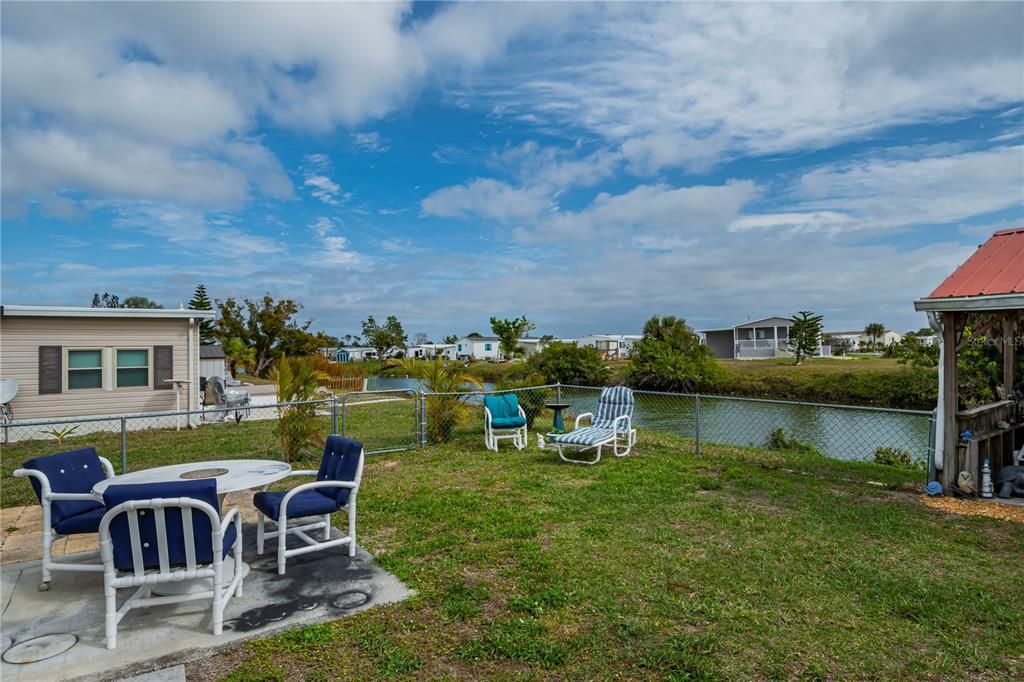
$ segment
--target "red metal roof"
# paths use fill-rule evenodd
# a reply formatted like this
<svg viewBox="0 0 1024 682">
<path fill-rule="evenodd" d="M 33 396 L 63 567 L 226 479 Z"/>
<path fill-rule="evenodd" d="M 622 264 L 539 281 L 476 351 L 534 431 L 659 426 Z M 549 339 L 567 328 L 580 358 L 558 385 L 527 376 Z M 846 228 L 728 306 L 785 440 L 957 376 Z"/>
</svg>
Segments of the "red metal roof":
<svg viewBox="0 0 1024 682">
<path fill-rule="evenodd" d="M 996 232 L 983 244 L 956 270 L 939 285 L 927 298 L 933 299 L 938 298 L 961 297 L 1024 293 L 1024 227 L 1020 227 Z"/>
</svg>

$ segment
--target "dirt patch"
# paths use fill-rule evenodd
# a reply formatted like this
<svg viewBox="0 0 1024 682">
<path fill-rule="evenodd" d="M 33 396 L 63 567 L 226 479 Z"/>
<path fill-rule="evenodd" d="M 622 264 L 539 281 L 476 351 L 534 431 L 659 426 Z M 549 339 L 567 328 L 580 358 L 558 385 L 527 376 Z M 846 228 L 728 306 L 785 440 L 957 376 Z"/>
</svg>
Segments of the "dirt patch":
<svg viewBox="0 0 1024 682">
<path fill-rule="evenodd" d="M 979 500 L 962 499 L 947 497 L 933 498 L 922 494 L 920 498 L 923 504 L 929 508 L 948 513 L 963 516 L 981 516 L 1020 524 L 1024 524 L 1024 507 Z"/>
</svg>

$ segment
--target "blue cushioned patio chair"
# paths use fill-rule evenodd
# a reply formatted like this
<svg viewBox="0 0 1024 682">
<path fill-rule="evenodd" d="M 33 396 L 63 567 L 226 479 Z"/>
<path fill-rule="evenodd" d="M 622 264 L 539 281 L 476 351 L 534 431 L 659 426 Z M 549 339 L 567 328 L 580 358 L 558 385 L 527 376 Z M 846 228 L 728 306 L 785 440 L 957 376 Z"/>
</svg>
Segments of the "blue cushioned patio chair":
<svg viewBox="0 0 1024 682">
<path fill-rule="evenodd" d="M 254 496 L 254 505 L 258 511 L 257 542 L 257 553 L 263 555 L 265 538 L 278 538 L 277 554 L 278 574 L 285 574 L 287 558 L 336 546 L 347 544 L 349 556 L 354 557 L 356 553 L 356 499 L 362 475 L 364 457 L 362 443 L 336 435 L 328 437 L 319 470 L 293 471 L 290 476 L 317 476 L 315 481 L 299 485 L 287 491 L 261 491 Z M 332 539 L 331 514 L 338 511 L 346 512 L 348 519 L 348 536 Z M 305 546 L 287 549 L 287 534 L 293 534 L 304 542 Z M 323 530 L 323 541 L 314 540 L 307 531 Z M 265 530 L 266 519 L 275 524 L 276 529 L 272 531 Z M 289 518 L 301 519 L 296 525 L 288 526 Z M 309 517 L 320 517 L 315 521 L 309 521 Z"/>
<path fill-rule="evenodd" d="M 527 419 L 515 393 L 484 396 L 485 432 L 485 446 L 490 450 L 498 451 L 498 439 L 511 439 L 517 449 L 525 449 L 528 439 Z"/>
<path fill-rule="evenodd" d="M 581 464 L 596 464 L 600 459 L 603 446 L 612 446 L 615 456 L 620 457 L 628 455 L 636 441 L 636 432 L 631 423 L 634 406 L 634 398 L 631 390 L 622 386 L 603 388 L 598 401 L 597 414 L 585 413 L 578 416 L 575 421 L 574 430 L 569 433 L 551 436 L 548 441 L 557 447 L 560 458 L 564 461 Z M 563 451 L 567 446 L 579 452 L 596 449 L 596 456 L 591 460 L 568 458 Z M 590 418 L 591 426 L 581 428 L 581 421 Z"/>
<path fill-rule="evenodd" d="M 231 597 L 242 595 L 244 572 L 242 560 L 242 521 L 237 508 L 232 508 L 221 518 L 215 479 L 191 480 L 141 484 L 110 485 L 104 492 L 103 498 L 108 508 L 100 523 L 100 550 L 104 568 L 105 620 L 106 647 L 115 649 L 118 624 L 132 608 L 210 599 L 212 603 L 212 627 L 214 635 L 222 634 L 224 608 Z M 162 596 L 151 596 L 154 586 L 194 579 L 209 579 L 209 589 Z M 120 588 L 138 588 L 118 609 L 115 595 Z M 233 557 L 230 563 L 224 561 L 230 551 Z"/>
<path fill-rule="evenodd" d="M 30 459 L 12 474 L 16 477 L 28 477 L 42 508 L 42 579 L 39 589 L 44 592 L 49 588 L 52 570 L 79 571 L 103 571 L 101 563 L 55 562 L 51 552 L 54 534 L 65 535 L 95 533 L 106 510 L 92 490 L 95 484 L 114 475 L 113 467 L 107 459 L 99 456 L 94 448 L 86 448 Z"/>
</svg>

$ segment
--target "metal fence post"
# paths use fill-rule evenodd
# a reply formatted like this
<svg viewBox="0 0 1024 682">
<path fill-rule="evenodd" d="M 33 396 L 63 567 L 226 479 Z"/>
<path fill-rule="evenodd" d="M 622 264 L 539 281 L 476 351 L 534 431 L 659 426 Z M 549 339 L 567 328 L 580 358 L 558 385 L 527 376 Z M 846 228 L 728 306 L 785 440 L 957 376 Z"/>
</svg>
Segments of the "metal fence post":
<svg viewBox="0 0 1024 682">
<path fill-rule="evenodd" d="M 332 434 L 338 434 L 338 398 L 337 394 L 332 394 Z"/>
<path fill-rule="evenodd" d="M 701 456 L 701 410 L 700 395 L 695 393 L 695 456 Z"/>
<path fill-rule="evenodd" d="M 425 392 L 421 385 L 419 397 L 420 409 L 420 443 L 421 448 L 425 448 L 427 445 L 427 405 Z"/>
<path fill-rule="evenodd" d="M 127 447 L 127 418 L 123 415 L 120 419 L 121 429 L 121 471 L 122 475 L 128 472 Z"/>
</svg>

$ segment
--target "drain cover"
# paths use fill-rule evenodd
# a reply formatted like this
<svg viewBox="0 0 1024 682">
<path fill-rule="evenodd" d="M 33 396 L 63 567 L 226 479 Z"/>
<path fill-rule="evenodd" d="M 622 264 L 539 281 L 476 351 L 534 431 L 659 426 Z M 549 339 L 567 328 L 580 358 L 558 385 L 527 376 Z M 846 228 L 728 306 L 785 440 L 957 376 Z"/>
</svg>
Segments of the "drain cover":
<svg viewBox="0 0 1024 682">
<path fill-rule="evenodd" d="M 5 651 L 2 658 L 5 662 L 13 664 L 26 664 L 38 662 L 61 654 L 73 647 L 79 641 L 76 635 L 64 633 L 45 635 L 26 640 L 16 644 Z"/>
</svg>

